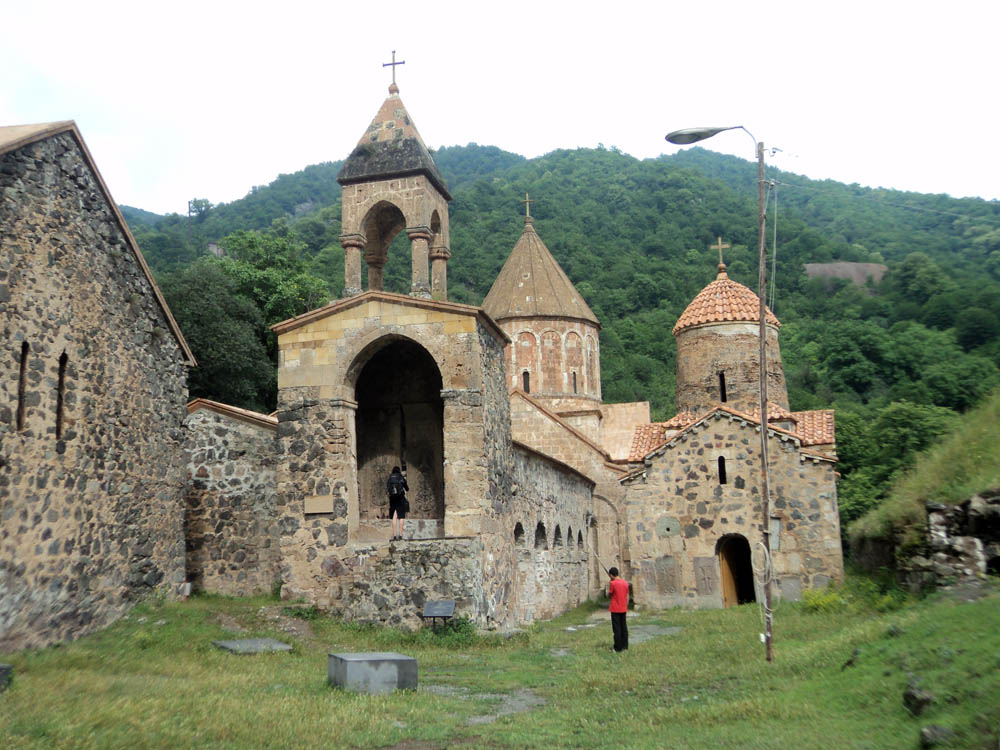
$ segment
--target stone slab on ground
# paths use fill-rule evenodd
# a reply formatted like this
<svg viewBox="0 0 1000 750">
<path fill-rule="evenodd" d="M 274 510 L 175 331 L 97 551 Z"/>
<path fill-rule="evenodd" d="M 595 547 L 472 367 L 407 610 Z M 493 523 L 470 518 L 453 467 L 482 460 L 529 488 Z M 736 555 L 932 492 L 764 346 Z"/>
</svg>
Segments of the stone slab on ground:
<svg viewBox="0 0 1000 750">
<path fill-rule="evenodd" d="M 377 694 L 389 693 L 399 689 L 416 689 L 418 680 L 418 666 L 415 658 L 392 652 L 371 652 L 367 653 L 329 653 L 328 658 L 328 680 L 330 684 L 358 693 Z"/>
<path fill-rule="evenodd" d="M 3 692 L 9 685 L 12 681 L 13 677 L 13 666 L 8 664 L 0 664 L 0 692 Z"/>
<path fill-rule="evenodd" d="M 213 641 L 213 645 L 233 653 L 242 654 L 247 654 L 280 651 L 288 651 L 292 650 L 292 646 L 274 639 L 268 638 L 251 638 L 249 639 L 227 640 Z"/>
</svg>

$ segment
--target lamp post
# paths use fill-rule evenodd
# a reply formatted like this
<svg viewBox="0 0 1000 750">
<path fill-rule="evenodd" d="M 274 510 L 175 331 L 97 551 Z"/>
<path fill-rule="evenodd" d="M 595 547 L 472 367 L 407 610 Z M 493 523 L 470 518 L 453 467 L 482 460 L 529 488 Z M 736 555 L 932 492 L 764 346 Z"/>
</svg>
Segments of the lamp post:
<svg viewBox="0 0 1000 750">
<path fill-rule="evenodd" d="M 772 626 L 770 552 L 770 500 L 768 480 L 767 437 L 767 381 L 765 293 L 766 289 L 765 206 L 764 144 L 756 140 L 751 132 L 743 126 L 689 128 L 671 132 L 665 137 L 668 142 L 679 145 L 691 144 L 714 136 L 723 131 L 740 129 L 747 133 L 755 143 L 758 166 L 758 215 L 759 291 L 760 387 L 761 471 L 761 490 L 763 510 L 762 536 L 765 553 L 765 579 L 763 584 L 765 604 L 765 645 L 767 662 L 773 662 L 773 637 Z"/>
</svg>

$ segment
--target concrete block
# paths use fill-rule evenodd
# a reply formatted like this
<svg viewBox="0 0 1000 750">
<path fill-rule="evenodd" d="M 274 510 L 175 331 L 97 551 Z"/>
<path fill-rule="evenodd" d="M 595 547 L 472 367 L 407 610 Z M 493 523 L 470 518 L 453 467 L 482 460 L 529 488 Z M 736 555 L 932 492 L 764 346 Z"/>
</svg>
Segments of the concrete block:
<svg viewBox="0 0 1000 750">
<path fill-rule="evenodd" d="M 357 693 L 384 694 L 400 689 L 417 689 L 418 668 L 416 659 L 401 654 L 389 652 L 373 652 L 371 653 L 330 653 L 328 657 L 328 683 Z"/>
</svg>

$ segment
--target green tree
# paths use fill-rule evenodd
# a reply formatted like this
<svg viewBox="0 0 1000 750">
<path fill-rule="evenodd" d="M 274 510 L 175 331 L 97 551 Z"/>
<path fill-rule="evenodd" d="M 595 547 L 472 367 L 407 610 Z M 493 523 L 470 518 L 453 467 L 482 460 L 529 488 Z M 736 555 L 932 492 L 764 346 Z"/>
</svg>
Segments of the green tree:
<svg viewBox="0 0 1000 750">
<path fill-rule="evenodd" d="M 161 288 L 182 331 L 198 362 L 198 366 L 189 372 L 189 391 L 192 398 L 202 397 L 258 411 L 269 412 L 275 407 L 276 370 L 269 359 L 262 338 L 264 323 L 260 312 L 254 303 L 239 293 L 237 284 L 214 259 L 204 259 L 184 270 L 167 276 L 162 281 Z"/>
</svg>

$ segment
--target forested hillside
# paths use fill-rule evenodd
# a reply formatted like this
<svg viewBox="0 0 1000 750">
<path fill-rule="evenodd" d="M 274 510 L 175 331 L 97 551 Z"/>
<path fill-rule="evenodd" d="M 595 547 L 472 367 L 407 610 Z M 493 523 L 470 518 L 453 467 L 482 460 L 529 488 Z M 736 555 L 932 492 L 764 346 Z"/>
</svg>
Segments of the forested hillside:
<svg viewBox="0 0 1000 750">
<path fill-rule="evenodd" d="M 793 409 L 837 408 L 841 510 L 846 521 L 881 502 L 893 477 L 950 425 L 955 415 L 973 405 L 1000 382 L 1000 203 L 863 188 L 768 170 L 778 201 L 776 259 L 772 258 L 773 308 L 782 322 L 781 345 Z M 530 192 L 537 231 L 600 319 L 604 401 L 650 400 L 655 420 L 672 414 L 676 348 L 670 330 L 685 306 L 716 274 L 717 254 L 708 247 L 719 237 L 733 246 L 725 254 L 731 278 L 756 288 L 756 164 L 695 148 L 643 162 L 612 149 L 562 150 L 529 160 L 496 148 L 473 145 L 440 149 L 433 155 L 452 192 L 449 294 L 456 301 L 479 305 L 522 230 L 523 195 Z M 191 393 L 267 411 L 274 406 L 274 343 L 265 326 L 339 296 L 343 286 L 343 252 L 340 246 L 339 163 L 324 163 L 278 179 L 227 205 L 194 199 L 190 216 L 157 216 L 128 207 L 122 208 L 201 366 L 191 374 Z M 806 278 L 803 263 L 854 261 L 885 263 L 890 271 L 878 286 Z M 386 289 L 408 290 L 409 253 L 403 236 L 394 241 L 386 269 Z M 207 253 L 208 243 L 220 243 L 226 254 L 220 259 Z"/>
</svg>

